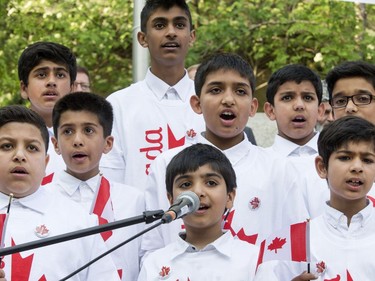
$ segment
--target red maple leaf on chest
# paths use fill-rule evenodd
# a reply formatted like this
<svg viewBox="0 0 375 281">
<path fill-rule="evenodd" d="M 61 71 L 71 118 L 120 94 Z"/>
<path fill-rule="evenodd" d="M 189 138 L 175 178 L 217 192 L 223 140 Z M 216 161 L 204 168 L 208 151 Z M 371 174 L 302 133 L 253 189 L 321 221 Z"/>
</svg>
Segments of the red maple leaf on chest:
<svg viewBox="0 0 375 281">
<path fill-rule="evenodd" d="M 278 249 L 282 249 L 282 248 L 286 243 L 286 238 L 281 238 L 277 237 L 272 240 L 271 244 L 268 245 L 267 249 L 271 251 L 275 251 L 276 254 Z"/>
</svg>

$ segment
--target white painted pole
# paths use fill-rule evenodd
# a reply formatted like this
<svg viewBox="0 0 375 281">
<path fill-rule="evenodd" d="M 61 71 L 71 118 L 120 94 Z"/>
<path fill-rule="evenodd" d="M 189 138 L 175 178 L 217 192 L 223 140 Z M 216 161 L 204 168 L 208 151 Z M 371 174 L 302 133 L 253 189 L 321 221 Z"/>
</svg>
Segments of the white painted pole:
<svg viewBox="0 0 375 281">
<path fill-rule="evenodd" d="M 133 40 L 132 44 L 133 54 L 132 52 L 133 75 L 133 83 L 143 79 L 147 71 L 149 64 L 149 56 L 148 49 L 141 46 L 138 42 L 137 38 L 137 34 L 140 30 L 140 14 L 145 2 L 144 0 L 134 0 L 133 23 L 133 29 L 132 36 Z"/>
</svg>

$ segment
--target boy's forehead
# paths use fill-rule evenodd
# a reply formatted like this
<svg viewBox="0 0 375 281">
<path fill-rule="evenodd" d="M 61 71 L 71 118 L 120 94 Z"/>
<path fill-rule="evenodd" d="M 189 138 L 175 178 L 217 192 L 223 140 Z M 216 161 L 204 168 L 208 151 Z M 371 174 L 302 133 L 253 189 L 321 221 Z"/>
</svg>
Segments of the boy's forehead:
<svg viewBox="0 0 375 281">
<path fill-rule="evenodd" d="M 68 72 L 68 68 L 66 64 L 61 63 L 57 63 L 49 60 L 43 59 L 30 71 L 33 72 L 44 69 L 49 70 L 63 70 L 67 72 Z"/>
<path fill-rule="evenodd" d="M 375 153 L 375 144 L 370 140 L 355 140 L 357 141 L 351 140 L 350 140 L 343 142 L 341 146 L 337 147 L 336 151 L 357 151 L 362 144 L 365 149 L 364 153 L 365 152 L 371 153 Z"/>
<path fill-rule="evenodd" d="M 147 22 L 151 24 L 154 20 L 161 19 L 169 20 L 172 19 L 176 20 L 177 19 L 184 19 L 188 21 L 189 21 L 189 18 L 185 10 L 177 6 L 174 6 L 169 9 L 168 9 L 161 7 L 158 8 L 151 13 L 149 18 Z"/>
<path fill-rule="evenodd" d="M 33 124 L 25 122 L 21 122 L 13 121 L 15 122 L 11 122 L 7 123 L 0 127 L 0 138 L 22 138 L 32 140 L 37 140 L 41 142 L 42 143 L 44 143 L 43 137 L 41 132 L 39 128 Z"/>
<path fill-rule="evenodd" d="M 70 109 L 63 112 L 60 117 L 60 126 L 65 124 L 64 123 L 74 124 L 78 124 L 87 123 L 96 124 L 100 125 L 98 115 L 90 111 L 86 110 L 70 110 Z"/>
<path fill-rule="evenodd" d="M 239 72 L 234 69 L 218 69 L 207 74 L 204 85 L 205 84 L 220 82 L 225 83 L 229 82 L 235 84 L 235 83 L 244 84 L 251 86 L 251 84 L 248 78 L 242 76 Z"/>
</svg>

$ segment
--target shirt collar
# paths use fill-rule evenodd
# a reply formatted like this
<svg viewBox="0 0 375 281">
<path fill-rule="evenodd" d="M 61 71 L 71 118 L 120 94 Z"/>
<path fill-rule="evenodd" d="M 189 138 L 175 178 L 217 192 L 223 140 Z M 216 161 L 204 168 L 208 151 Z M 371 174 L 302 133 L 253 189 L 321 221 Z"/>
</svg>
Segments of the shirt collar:
<svg viewBox="0 0 375 281">
<path fill-rule="evenodd" d="M 242 134 L 244 134 L 244 138 L 241 142 L 234 146 L 225 150 L 218 149 L 222 151 L 227 157 L 230 161 L 233 166 L 237 164 L 240 160 L 246 157 L 250 153 L 253 148 L 254 150 L 254 145 L 250 143 L 245 133 Z M 204 137 L 204 133 L 202 133 L 197 136 L 196 142 L 207 144 L 211 145 L 217 148 L 216 146 L 211 143 Z"/>
<path fill-rule="evenodd" d="M 14 198 L 12 201 L 10 208 L 10 214 L 12 211 L 12 206 L 15 206 L 20 205 L 27 208 L 31 209 L 42 214 L 44 214 L 48 208 L 48 206 L 50 202 L 48 199 L 48 191 L 43 188 L 38 188 L 35 192 L 30 195 L 27 196 L 22 198 Z M 5 209 L 6 211 L 9 203 L 9 196 L 5 194 L 1 193 L 0 194 L 0 206 L 1 210 Z"/>
<path fill-rule="evenodd" d="M 350 228 L 354 231 L 365 226 L 370 219 L 372 215 L 374 208 L 372 204 L 367 199 L 367 206 L 359 212 L 352 217 L 351 222 L 348 228 L 347 223 L 347 217 L 341 212 L 336 209 L 332 208 L 327 202 L 325 209 L 324 215 L 328 223 L 334 228 L 342 232 L 347 232 Z"/>
<path fill-rule="evenodd" d="M 198 252 L 211 251 L 215 250 L 228 257 L 231 257 L 232 253 L 232 247 L 233 239 L 234 239 L 230 232 L 226 232 L 217 239 L 203 248 L 199 250 L 194 247 L 195 246 L 189 243 L 184 240 L 186 235 L 187 234 L 183 232 L 179 234 L 179 238 L 175 244 L 174 255 L 172 255 L 172 259 L 186 252 L 186 253 L 193 252 Z"/>
<path fill-rule="evenodd" d="M 61 171 L 61 172 L 57 174 L 58 178 L 58 182 L 61 187 L 62 188 L 71 196 L 76 192 L 82 182 L 81 180 L 71 175 L 65 171 Z M 98 182 L 100 174 L 97 174 L 97 175 L 85 181 L 89 187 L 95 193 L 98 186 Z"/>
<path fill-rule="evenodd" d="M 173 88 L 176 90 L 177 94 L 182 101 L 185 102 L 187 101 L 187 98 L 191 96 L 192 84 L 193 86 L 192 80 L 188 77 L 187 72 L 185 69 L 185 74 L 183 78 L 176 84 L 172 86 L 169 85 L 159 78 L 153 74 L 149 68 L 147 72 L 145 77 L 145 81 L 149 88 L 151 92 L 152 91 L 159 101 L 163 99 L 168 90 L 168 89 Z"/>
<path fill-rule="evenodd" d="M 273 149 L 284 157 L 294 156 L 298 156 L 300 155 L 299 151 L 305 151 L 308 155 L 312 155 L 318 153 L 317 142 L 319 136 L 319 132 L 315 132 L 315 134 L 313 138 L 308 142 L 304 145 L 301 146 L 290 141 L 278 135 L 275 136 L 274 144 L 273 145 Z"/>
</svg>

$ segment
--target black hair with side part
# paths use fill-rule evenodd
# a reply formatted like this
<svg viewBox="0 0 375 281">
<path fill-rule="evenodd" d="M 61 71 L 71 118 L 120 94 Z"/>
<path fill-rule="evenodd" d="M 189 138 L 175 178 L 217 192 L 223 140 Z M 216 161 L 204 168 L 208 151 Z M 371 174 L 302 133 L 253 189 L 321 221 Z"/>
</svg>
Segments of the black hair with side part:
<svg viewBox="0 0 375 281">
<path fill-rule="evenodd" d="M 28 77 L 33 68 L 40 64 L 41 60 L 45 60 L 53 62 L 57 64 L 65 65 L 68 69 L 70 77 L 70 83 L 72 86 L 76 79 L 77 71 L 76 57 L 69 48 L 63 45 L 57 43 L 51 42 L 37 42 L 30 45 L 23 51 L 18 61 L 18 74 L 19 80 L 24 82 L 25 86 L 28 86 Z"/>
<path fill-rule="evenodd" d="M 91 113 L 97 116 L 100 124 L 103 128 L 104 137 L 110 136 L 111 134 L 113 123 L 113 109 L 111 104 L 103 97 L 93 93 L 81 92 L 75 92 L 65 96 L 58 100 L 54 107 L 52 114 L 53 129 L 56 139 L 58 135 L 58 128 L 60 124 L 61 115 L 67 111 L 86 111 Z"/>
<path fill-rule="evenodd" d="M 157 9 L 161 8 L 165 10 L 168 10 L 175 6 L 179 7 L 180 8 L 185 11 L 186 14 L 190 23 L 190 30 L 193 30 L 192 18 L 190 10 L 185 0 L 147 0 L 141 12 L 141 24 L 140 28 L 142 32 L 147 33 L 147 23 L 150 17 Z"/>
<path fill-rule="evenodd" d="M 331 154 L 347 144 L 351 142 L 357 143 L 360 142 L 368 142 L 372 144 L 372 148 L 371 149 L 375 150 L 375 125 L 368 121 L 362 118 L 354 116 L 345 116 L 334 121 L 326 125 L 320 133 L 318 140 L 318 151 L 319 155 L 323 158 L 323 162 L 326 168 L 328 168 L 328 164 Z"/>
<path fill-rule="evenodd" d="M 207 164 L 216 172 L 223 176 L 225 181 L 228 193 L 234 190 L 237 185 L 235 172 L 228 158 L 218 149 L 210 145 L 198 143 L 185 148 L 173 157 L 167 167 L 166 174 L 166 189 L 169 194 L 173 195 L 173 183 L 176 176 L 185 174 L 189 172 L 193 172 L 197 170 L 201 167 Z"/>
<path fill-rule="evenodd" d="M 212 73 L 217 71 L 222 70 L 226 71 L 231 70 L 238 72 L 239 75 L 249 81 L 253 96 L 254 95 L 255 89 L 255 77 L 252 68 L 249 63 L 240 56 L 236 54 L 230 53 L 219 53 L 213 55 L 207 59 L 202 62 L 199 66 L 196 73 L 194 82 L 195 86 L 195 93 L 199 98 L 204 85 L 206 81 L 207 76 Z"/>
<path fill-rule="evenodd" d="M 274 98 L 280 86 L 287 82 L 294 82 L 299 84 L 303 81 L 307 81 L 311 82 L 315 90 L 318 100 L 318 104 L 321 104 L 323 90 L 322 86 L 321 79 L 314 71 L 307 67 L 303 65 L 299 64 L 291 64 L 283 67 L 274 72 L 271 76 L 268 82 L 266 93 L 267 102 L 274 106 Z"/>
<path fill-rule="evenodd" d="M 327 75 L 325 79 L 326 81 L 330 101 L 332 98 L 332 92 L 335 85 L 338 80 L 345 78 L 353 78 L 355 77 L 364 79 L 368 82 L 375 88 L 375 65 L 367 62 L 358 60 L 359 61 L 350 61 L 344 62 L 338 65 L 331 70 Z"/>
<path fill-rule="evenodd" d="M 49 133 L 47 129 L 46 125 L 43 119 L 37 113 L 32 110 L 20 105 L 11 105 L 5 106 L 0 108 L 0 128 L 7 124 L 12 122 L 23 123 L 29 124 L 34 126 L 40 131 L 42 139 L 45 144 L 45 149 L 47 154 L 49 143 Z"/>
</svg>

